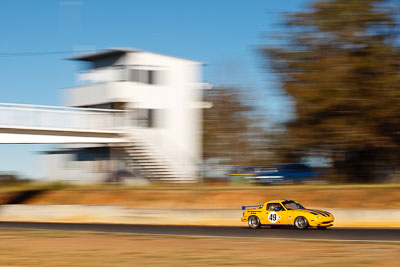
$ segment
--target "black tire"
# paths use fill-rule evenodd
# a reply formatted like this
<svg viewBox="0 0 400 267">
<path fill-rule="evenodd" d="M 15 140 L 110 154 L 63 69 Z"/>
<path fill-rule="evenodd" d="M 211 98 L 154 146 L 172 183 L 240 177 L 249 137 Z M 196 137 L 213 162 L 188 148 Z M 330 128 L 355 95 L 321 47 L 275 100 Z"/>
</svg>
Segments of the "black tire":
<svg viewBox="0 0 400 267">
<path fill-rule="evenodd" d="M 309 226 L 309 224 L 306 218 L 302 216 L 296 218 L 294 224 L 297 229 L 304 230 L 308 228 Z"/>
<path fill-rule="evenodd" d="M 256 216 L 251 216 L 248 218 L 248 222 L 249 228 L 254 229 L 258 229 L 262 226 L 261 225 L 259 218 Z"/>
<path fill-rule="evenodd" d="M 325 230 L 328 228 L 325 226 L 318 226 L 317 229 L 320 230 Z"/>
</svg>

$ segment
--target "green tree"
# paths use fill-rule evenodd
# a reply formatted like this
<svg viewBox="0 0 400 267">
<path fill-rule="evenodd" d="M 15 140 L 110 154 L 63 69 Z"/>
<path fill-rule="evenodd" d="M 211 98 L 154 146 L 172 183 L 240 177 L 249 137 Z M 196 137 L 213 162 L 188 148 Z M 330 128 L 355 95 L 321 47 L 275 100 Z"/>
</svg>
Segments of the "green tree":
<svg viewBox="0 0 400 267">
<path fill-rule="evenodd" d="M 280 151 L 283 160 L 287 158 L 296 159 L 312 155 L 329 158 L 336 173 L 350 181 L 369 182 L 378 177 L 384 177 L 388 170 L 399 164 L 400 146 L 400 68 L 398 28 L 396 17 L 396 6 L 391 1 L 377 0 L 322 0 L 314 2 L 307 11 L 290 14 L 285 17 L 282 34 L 278 37 L 277 45 L 269 45 L 263 50 L 270 68 L 279 75 L 283 90 L 294 100 L 295 117 L 286 124 L 286 136 L 282 138 L 280 146 L 288 148 Z"/>
</svg>

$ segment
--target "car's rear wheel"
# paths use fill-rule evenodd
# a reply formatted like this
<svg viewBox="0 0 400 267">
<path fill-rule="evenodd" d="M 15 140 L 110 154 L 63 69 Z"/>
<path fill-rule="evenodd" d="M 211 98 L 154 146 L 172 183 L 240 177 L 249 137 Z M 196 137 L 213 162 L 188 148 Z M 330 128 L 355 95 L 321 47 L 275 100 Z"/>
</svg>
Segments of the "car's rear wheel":
<svg viewBox="0 0 400 267">
<path fill-rule="evenodd" d="M 304 217 L 300 216 L 295 219 L 295 223 L 294 223 L 296 228 L 302 230 L 303 230 L 307 229 L 309 225 L 307 219 Z"/>
<path fill-rule="evenodd" d="M 251 229 L 257 229 L 261 227 L 261 224 L 259 218 L 256 216 L 250 216 L 248 219 L 248 224 Z"/>
</svg>

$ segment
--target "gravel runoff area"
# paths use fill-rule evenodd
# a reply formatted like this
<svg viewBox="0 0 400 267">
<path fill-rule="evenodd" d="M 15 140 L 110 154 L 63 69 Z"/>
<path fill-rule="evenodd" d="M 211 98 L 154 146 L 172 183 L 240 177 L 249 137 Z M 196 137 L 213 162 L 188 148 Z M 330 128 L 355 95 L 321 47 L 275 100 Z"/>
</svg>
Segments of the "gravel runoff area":
<svg viewBox="0 0 400 267">
<path fill-rule="evenodd" d="M 0 229 L 0 266 L 159 266 L 207 266 L 226 265 L 247 266 L 251 265 L 264 266 L 309 266 L 323 264 L 330 266 L 397 266 L 400 253 L 400 243 L 372 243 L 312 241 L 296 241 L 273 239 L 251 238 L 209 238 L 140 235 L 124 234 L 108 234 L 56 231 L 10 230 Z"/>
</svg>

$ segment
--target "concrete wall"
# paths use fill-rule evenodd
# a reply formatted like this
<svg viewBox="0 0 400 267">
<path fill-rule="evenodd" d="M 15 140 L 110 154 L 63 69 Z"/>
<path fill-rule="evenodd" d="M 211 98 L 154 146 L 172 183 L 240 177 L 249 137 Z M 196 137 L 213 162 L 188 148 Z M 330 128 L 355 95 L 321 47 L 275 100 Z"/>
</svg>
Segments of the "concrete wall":
<svg viewBox="0 0 400 267">
<path fill-rule="evenodd" d="M 43 154 L 41 157 L 41 169 L 43 170 L 42 175 L 44 181 L 60 181 L 68 183 L 85 183 L 83 184 L 92 183 L 102 183 L 110 178 L 110 173 L 114 170 L 112 165 L 113 161 L 100 160 L 92 161 L 77 161 L 72 154 Z"/>
<path fill-rule="evenodd" d="M 0 208 L 0 220 L 5 221 L 22 221 L 45 222 L 82 222 L 105 223 L 149 224 L 190 225 L 209 225 L 248 226 L 240 221 L 242 214 L 242 210 L 216 209 L 194 209 L 190 210 L 176 209 L 155 210 L 147 209 L 130 209 L 117 206 L 93 205 L 2 205 Z M 334 226 L 341 227 L 400 227 L 400 210 L 396 209 L 374 210 L 329 209 L 335 216 Z"/>
</svg>

